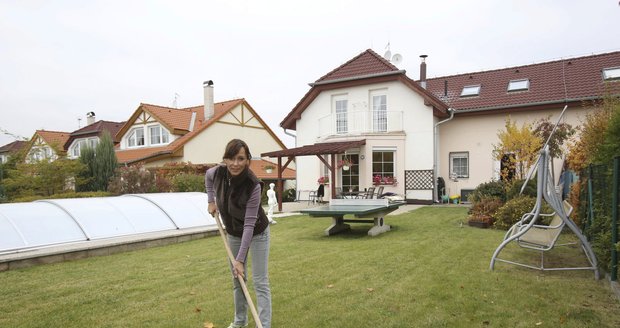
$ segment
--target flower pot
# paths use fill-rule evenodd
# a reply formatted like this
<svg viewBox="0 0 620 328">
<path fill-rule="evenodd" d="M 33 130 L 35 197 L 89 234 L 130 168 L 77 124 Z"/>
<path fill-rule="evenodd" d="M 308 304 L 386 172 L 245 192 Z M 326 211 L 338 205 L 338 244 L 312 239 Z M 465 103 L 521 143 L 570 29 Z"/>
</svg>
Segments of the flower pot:
<svg viewBox="0 0 620 328">
<path fill-rule="evenodd" d="M 343 165 L 342 168 L 344 171 L 347 171 L 351 168 L 347 165 Z"/>
<path fill-rule="evenodd" d="M 456 198 L 452 200 L 453 202 L 453 204 L 459 204 L 459 200 L 460 199 Z"/>
</svg>

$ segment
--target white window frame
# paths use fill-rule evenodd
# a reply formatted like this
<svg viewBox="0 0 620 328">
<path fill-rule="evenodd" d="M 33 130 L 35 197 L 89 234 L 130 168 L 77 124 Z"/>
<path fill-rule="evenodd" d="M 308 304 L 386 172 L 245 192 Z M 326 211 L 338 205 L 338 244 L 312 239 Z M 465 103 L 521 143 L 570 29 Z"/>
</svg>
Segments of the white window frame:
<svg viewBox="0 0 620 328">
<path fill-rule="evenodd" d="M 387 132 L 388 123 L 387 120 L 387 95 L 384 91 L 380 93 L 375 93 L 371 94 L 372 114 L 372 132 Z"/>
<path fill-rule="evenodd" d="M 343 96 L 336 96 L 333 103 L 335 116 L 336 134 L 344 134 L 348 133 L 348 100 Z"/>
<path fill-rule="evenodd" d="M 373 148 L 372 152 L 371 165 L 371 182 L 375 175 L 380 175 L 382 179 L 383 177 L 390 176 L 396 178 L 396 171 L 397 173 L 396 162 L 397 156 L 395 148 L 387 148 L 380 147 L 382 148 Z M 392 153 L 392 162 L 389 162 L 382 159 L 381 162 L 375 161 L 375 153 Z M 392 167 L 391 171 L 385 169 L 384 167 L 386 163 L 391 163 Z M 381 165 L 381 169 L 377 169 L 376 165 Z"/>
<path fill-rule="evenodd" d="M 89 138 L 79 139 L 76 141 L 74 141 L 69 151 L 70 155 L 71 153 L 71 158 L 75 158 L 80 157 L 82 148 L 86 146 L 87 146 L 93 149 L 96 147 L 99 141 L 99 138 L 95 137 L 93 138 Z"/>
<path fill-rule="evenodd" d="M 151 125 L 147 126 L 148 133 L 148 137 L 149 145 L 161 145 L 168 144 L 170 141 L 170 134 L 167 129 L 166 129 L 162 126 L 158 124 L 156 125 Z M 159 134 L 157 138 L 156 142 L 153 142 L 154 135 L 153 133 L 153 129 L 157 129 Z"/>
<path fill-rule="evenodd" d="M 146 135 L 145 130 L 143 126 L 139 126 L 141 127 L 136 127 L 132 128 L 128 134 L 127 139 L 127 148 L 135 148 L 144 147 L 146 144 Z M 142 144 L 138 144 L 138 140 L 136 139 L 136 135 L 138 131 L 142 131 Z M 132 138 L 133 140 L 133 145 L 132 142 Z"/>
<path fill-rule="evenodd" d="M 480 93 L 481 86 L 479 83 L 478 85 L 474 85 L 464 86 L 460 95 L 460 97 L 467 97 L 478 96 Z"/>
<path fill-rule="evenodd" d="M 525 91 L 529 90 L 529 86 L 530 84 L 529 79 L 519 79 L 517 80 L 510 80 L 508 84 L 507 91 L 510 92 L 521 91 Z"/>
<path fill-rule="evenodd" d="M 613 67 L 611 68 L 606 68 L 602 70 L 603 80 L 605 81 L 620 80 L 620 67 Z"/>
<path fill-rule="evenodd" d="M 470 165 L 469 156 L 469 152 L 465 151 L 460 152 L 449 152 L 449 173 L 450 177 L 463 178 L 469 178 L 469 169 Z M 465 166 L 461 163 L 458 164 L 458 167 L 455 167 L 455 160 L 462 160 L 465 159 Z"/>
</svg>

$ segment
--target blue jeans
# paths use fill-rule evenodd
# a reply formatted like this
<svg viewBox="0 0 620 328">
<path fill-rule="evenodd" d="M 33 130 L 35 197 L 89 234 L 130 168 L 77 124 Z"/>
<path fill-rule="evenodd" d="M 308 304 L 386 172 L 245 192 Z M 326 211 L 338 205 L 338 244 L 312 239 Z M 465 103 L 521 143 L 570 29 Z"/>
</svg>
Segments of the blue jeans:
<svg viewBox="0 0 620 328">
<path fill-rule="evenodd" d="M 271 328 L 271 316 L 272 312 L 271 303 L 271 296 L 268 272 L 268 264 L 270 241 L 270 229 L 268 226 L 263 233 L 253 236 L 250 247 L 250 251 L 252 259 L 252 274 L 257 302 L 257 311 L 263 328 Z M 242 326 L 246 325 L 248 321 L 248 305 L 244 294 L 238 279 L 233 277 L 233 295 L 235 307 L 234 324 Z M 238 253 L 242 239 L 228 234 L 228 242 L 234 257 Z M 247 261 L 244 261 L 245 275 L 247 282 Z"/>
</svg>

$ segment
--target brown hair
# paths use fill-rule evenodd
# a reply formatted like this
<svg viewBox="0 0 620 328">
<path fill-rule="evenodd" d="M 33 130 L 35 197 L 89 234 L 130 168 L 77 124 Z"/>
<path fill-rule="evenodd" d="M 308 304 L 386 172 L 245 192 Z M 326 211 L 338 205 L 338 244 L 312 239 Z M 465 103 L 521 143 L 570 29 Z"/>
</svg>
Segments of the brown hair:
<svg viewBox="0 0 620 328">
<path fill-rule="evenodd" d="M 225 153 L 224 154 L 223 159 L 233 159 L 234 156 L 238 154 L 241 149 L 241 148 L 245 148 L 246 154 L 249 161 L 252 157 L 248 146 L 243 140 L 237 139 L 233 139 L 228 142 L 228 143 L 225 149 Z"/>
</svg>

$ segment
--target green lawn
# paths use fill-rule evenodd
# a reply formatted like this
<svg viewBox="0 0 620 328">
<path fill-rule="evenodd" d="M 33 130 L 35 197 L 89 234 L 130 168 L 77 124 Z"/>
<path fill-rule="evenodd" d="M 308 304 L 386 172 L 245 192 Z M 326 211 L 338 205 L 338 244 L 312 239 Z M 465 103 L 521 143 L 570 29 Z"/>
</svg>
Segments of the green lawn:
<svg viewBox="0 0 620 328">
<path fill-rule="evenodd" d="M 463 225 L 467 209 L 460 207 L 427 207 L 405 214 L 387 217 L 386 222 L 392 225 L 392 231 L 375 237 L 366 236 L 370 224 L 354 224 L 351 232 L 327 237 L 322 232 L 331 223 L 331 219 L 302 216 L 279 218 L 277 225 L 272 226 L 272 242 L 270 266 L 273 298 L 273 327 L 606 327 L 620 327 L 620 303 L 611 292 L 606 280 L 594 281 L 592 271 L 555 272 L 545 273 L 498 262 L 495 272 L 488 269 L 490 258 L 505 232 L 473 228 Z M 203 327 L 206 321 L 218 327 L 227 327 L 232 317 L 231 281 L 221 240 L 218 236 L 180 244 L 82 260 L 0 272 L 0 327 Z M 548 255 L 555 262 L 573 262 L 574 248 L 562 252 L 556 249 Z M 510 247 L 505 254 L 523 260 L 538 260 L 537 254 Z"/>
</svg>

